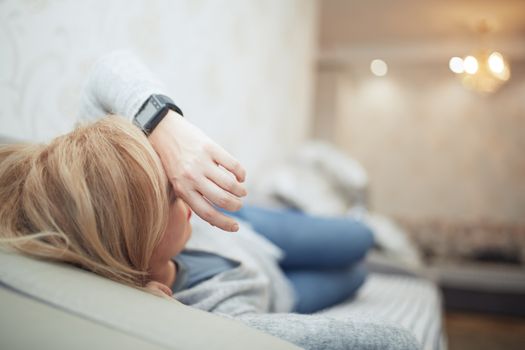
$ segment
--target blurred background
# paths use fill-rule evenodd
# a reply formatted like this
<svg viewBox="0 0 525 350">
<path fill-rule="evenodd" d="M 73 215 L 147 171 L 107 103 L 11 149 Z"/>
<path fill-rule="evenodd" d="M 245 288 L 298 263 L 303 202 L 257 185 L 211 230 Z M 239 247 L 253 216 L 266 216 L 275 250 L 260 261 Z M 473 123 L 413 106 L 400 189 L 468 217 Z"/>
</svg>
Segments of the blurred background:
<svg viewBox="0 0 525 350">
<path fill-rule="evenodd" d="M 246 168 L 253 201 L 279 202 L 322 215 L 359 215 L 364 212 L 379 213 L 404 238 L 403 250 L 385 238 L 382 246 L 400 261 L 422 271 L 440 286 L 444 298 L 446 327 L 450 349 L 519 349 L 525 344 L 525 65 L 525 0 L 372 0 L 160 1 L 2 0 L 0 4 L 0 131 L 1 135 L 43 142 L 74 127 L 82 85 L 91 65 L 98 57 L 115 49 L 132 49 L 159 76 L 187 117 L 238 158 Z"/>
</svg>

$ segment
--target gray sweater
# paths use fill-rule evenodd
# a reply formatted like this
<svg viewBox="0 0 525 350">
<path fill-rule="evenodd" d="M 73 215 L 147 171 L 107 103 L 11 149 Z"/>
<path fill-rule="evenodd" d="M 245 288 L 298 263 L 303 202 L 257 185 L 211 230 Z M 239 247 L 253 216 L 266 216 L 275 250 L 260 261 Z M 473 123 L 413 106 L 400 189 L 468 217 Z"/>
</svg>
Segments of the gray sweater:
<svg viewBox="0 0 525 350">
<path fill-rule="evenodd" d="M 375 320 L 353 319 L 351 314 L 347 319 L 336 319 L 319 315 L 304 315 L 289 313 L 293 305 L 293 290 L 279 268 L 278 263 L 283 253 L 270 242 L 253 232 L 249 225 L 241 222 L 240 231 L 234 234 L 224 232 L 207 224 L 196 216 L 192 216 L 193 234 L 187 245 L 188 248 L 215 253 L 240 262 L 238 267 L 223 272 L 189 289 L 177 293 L 173 296 L 184 304 L 240 321 L 254 328 L 291 342 L 306 349 L 418 349 L 417 341 L 409 332 L 394 325 L 384 324 Z M 152 76 L 148 69 L 129 52 L 119 51 L 103 57 L 93 67 L 85 85 L 80 114 L 81 120 L 93 120 L 103 117 L 109 113 L 123 116 L 131 120 L 145 100 L 153 93 L 167 94 L 162 84 Z"/>
</svg>

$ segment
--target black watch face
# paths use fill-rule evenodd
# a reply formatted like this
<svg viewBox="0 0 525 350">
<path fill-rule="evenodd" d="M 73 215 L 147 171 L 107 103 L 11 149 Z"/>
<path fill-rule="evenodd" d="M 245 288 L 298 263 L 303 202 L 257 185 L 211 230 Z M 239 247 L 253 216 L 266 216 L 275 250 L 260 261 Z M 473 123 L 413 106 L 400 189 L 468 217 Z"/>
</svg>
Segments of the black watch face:
<svg viewBox="0 0 525 350">
<path fill-rule="evenodd" d="M 151 103 L 147 103 L 144 107 L 142 111 L 137 115 L 135 119 L 139 124 L 139 125 L 144 126 L 148 123 L 153 116 L 155 116 L 158 110 L 155 106 L 155 105 Z"/>
</svg>

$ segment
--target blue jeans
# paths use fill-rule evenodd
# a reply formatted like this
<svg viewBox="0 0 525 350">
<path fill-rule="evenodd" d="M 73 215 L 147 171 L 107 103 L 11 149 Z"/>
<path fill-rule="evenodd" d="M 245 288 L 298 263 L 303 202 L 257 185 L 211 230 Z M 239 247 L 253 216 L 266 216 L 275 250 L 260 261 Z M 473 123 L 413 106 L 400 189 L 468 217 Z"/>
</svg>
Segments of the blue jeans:
<svg viewBox="0 0 525 350">
<path fill-rule="evenodd" d="M 240 210 L 229 214 L 250 223 L 254 230 L 272 242 L 284 251 L 285 257 L 280 263 L 281 267 L 293 286 L 296 294 L 297 299 L 294 311 L 301 313 L 311 313 L 338 303 L 352 296 L 364 282 L 366 275 L 365 271 L 359 264 L 373 244 L 373 235 L 370 229 L 362 223 L 348 218 L 332 218 L 318 217 L 292 210 L 274 210 L 246 205 Z"/>
</svg>

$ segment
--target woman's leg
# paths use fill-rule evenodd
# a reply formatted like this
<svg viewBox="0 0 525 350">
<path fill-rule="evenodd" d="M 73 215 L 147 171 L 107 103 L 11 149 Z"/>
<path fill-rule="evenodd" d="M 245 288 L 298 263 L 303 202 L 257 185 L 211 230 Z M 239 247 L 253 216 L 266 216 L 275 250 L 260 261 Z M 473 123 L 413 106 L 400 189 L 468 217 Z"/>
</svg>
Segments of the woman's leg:
<svg viewBox="0 0 525 350">
<path fill-rule="evenodd" d="M 318 217 L 291 210 L 272 210 L 246 205 L 239 211 L 231 214 L 249 222 L 258 233 L 264 236 L 284 251 L 286 255 L 280 265 L 285 269 L 330 269 L 345 268 L 360 261 L 373 244 L 373 236 L 371 230 L 364 224 L 349 218 L 336 218 Z"/>
<path fill-rule="evenodd" d="M 364 282 L 366 274 L 365 270 L 360 266 L 356 266 L 351 268 L 334 270 L 289 270 L 284 272 L 294 287 L 296 298 L 296 303 L 293 311 L 308 314 L 321 310 L 341 302 L 354 295 L 357 290 Z"/>
</svg>

